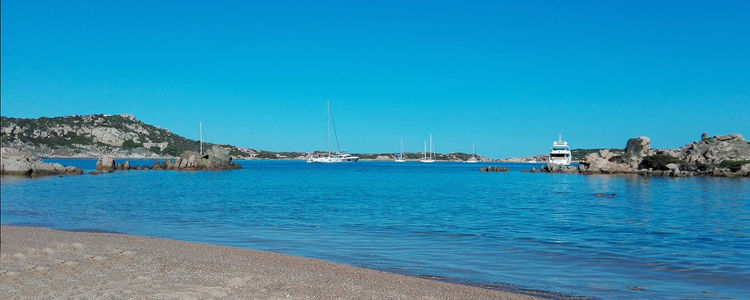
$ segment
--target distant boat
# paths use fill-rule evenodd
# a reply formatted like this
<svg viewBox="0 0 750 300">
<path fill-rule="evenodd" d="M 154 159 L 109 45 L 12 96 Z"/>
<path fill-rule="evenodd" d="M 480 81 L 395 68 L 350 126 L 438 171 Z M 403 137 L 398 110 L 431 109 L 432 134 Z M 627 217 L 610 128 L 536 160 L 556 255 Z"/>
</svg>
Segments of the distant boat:
<svg viewBox="0 0 750 300">
<path fill-rule="evenodd" d="M 401 139 L 401 145 L 400 154 L 394 161 L 398 163 L 402 163 L 407 161 L 404 159 L 403 148 L 403 139 Z"/>
<path fill-rule="evenodd" d="M 330 100 L 327 104 L 328 112 L 328 147 L 327 156 L 310 157 L 307 161 L 309 163 L 333 163 L 356 162 L 359 160 L 359 157 L 344 153 L 341 152 L 339 142 L 335 128 L 335 123 L 334 123 L 330 105 Z M 336 140 L 337 152 L 333 153 L 331 151 L 331 128 L 333 128 L 334 135 Z"/>
<path fill-rule="evenodd" d="M 428 157 L 427 148 L 426 142 L 425 140 L 424 153 L 423 157 L 420 161 L 420 162 L 425 163 L 433 163 L 435 162 L 433 148 L 432 136 L 430 132 L 429 140 L 430 138 L 430 150 L 429 155 Z"/>
<path fill-rule="evenodd" d="M 563 141 L 560 134 L 557 141 L 554 141 L 548 157 L 548 163 L 556 165 L 567 166 L 571 164 L 571 152 L 569 147 L 567 141 Z"/>
<path fill-rule="evenodd" d="M 478 161 L 475 154 L 475 148 L 473 143 L 472 145 L 472 156 L 468 161 L 467 159 L 466 163 L 477 163 Z"/>
</svg>

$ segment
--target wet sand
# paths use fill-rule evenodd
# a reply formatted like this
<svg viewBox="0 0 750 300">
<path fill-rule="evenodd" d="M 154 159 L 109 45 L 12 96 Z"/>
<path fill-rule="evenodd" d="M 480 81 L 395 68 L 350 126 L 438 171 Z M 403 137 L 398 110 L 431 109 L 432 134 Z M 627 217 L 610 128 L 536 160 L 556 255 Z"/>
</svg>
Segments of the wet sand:
<svg viewBox="0 0 750 300">
<path fill-rule="evenodd" d="M 0 299 L 33 298 L 100 298 L 210 299 L 223 298 L 266 299 L 534 299 L 530 296 L 383 272 L 306 258 L 269 252 L 164 239 L 106 233 L 70 232 L 34 227 L 2 225 L 0 229 Z"/>
</svg>

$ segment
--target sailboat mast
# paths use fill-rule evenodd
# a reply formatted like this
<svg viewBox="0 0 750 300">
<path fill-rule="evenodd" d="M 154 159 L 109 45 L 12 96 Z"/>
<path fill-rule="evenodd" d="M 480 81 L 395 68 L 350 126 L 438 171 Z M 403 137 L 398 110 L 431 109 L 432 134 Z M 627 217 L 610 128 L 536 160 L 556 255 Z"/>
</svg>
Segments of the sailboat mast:
<svg viewBox="0 0 750 300">
<path fill-rule="evenodd" d="M 400 146 L 401 149 L 400 158 L 403 159 L 403 139 L 401 138 L 400 142 L 401 146 L 400 144 L 401 148 Z"/>
<path fill-rule="evenodd" d="M 327 108 L 328 112 L 327 117 L 327 150 L 329 159 L 331 157 L 330 144 L 330 140 L 331 134 L 330 129 L 331 121 L 330 102 L 329 100 L 327 103 Z"/>
<path fill-rule="evenodd" d="M 433 144 L 432 135 L 430 132 L 430 159 L 434 159 L 434 155 Z"/>
<path fill-rule="evenodd" d="M 199 132 L 200 138 L 199 136 L 200 142 L 200 155 L 202 158 L 203 147 L 203 143 L 202 126 L 202 121 L 199 121 Z"/>
</svg>

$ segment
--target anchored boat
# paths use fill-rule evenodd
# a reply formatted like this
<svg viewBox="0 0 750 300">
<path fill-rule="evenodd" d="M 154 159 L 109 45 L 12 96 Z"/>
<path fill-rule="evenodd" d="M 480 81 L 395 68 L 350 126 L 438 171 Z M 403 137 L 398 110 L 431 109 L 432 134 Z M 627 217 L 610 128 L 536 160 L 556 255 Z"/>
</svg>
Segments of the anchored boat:
<svg viewBox="0 0 750 300">
<path fill-rule="evenodd" d="M 328 110 L 328 144 L 327 155 L 323 156 L 315 156 L 308 158 L 307 163 L 333 163 L 356 162 L 359 160 L 359 157 L 344 153 L 340 152 L 340 146 L 339 142 L 335 128 L 335 123 L 334 123 L 330 105 L 330 100 L 327 104 Z M 333 153 L 331 151 L 331 129 L 333 128 L 334 135 L 336 142 L 337 152 Z"/>
<path fill-rule="evenodd" d="M 426 163 L 434 163 L 435 161 L 433 149 L 432 135 L 431 132 L 429 136 L 430 142 L 430 151 L 428 156 L 427 149 L 427 145 L 425 140 L 424 148 L 425 146 L 423 158 L 419 160 L 421 161 L 419 162 Z"/>
<path fill-rule="evenodd" d="M 554 141 L 548 157 L 548 163 L 550 164 L 562 166 L 567 166 L 571 164 L 571 152 L 569 147 L 567 141 L 563 141 L 560 134 L 557 141 Z"/>
</svg>

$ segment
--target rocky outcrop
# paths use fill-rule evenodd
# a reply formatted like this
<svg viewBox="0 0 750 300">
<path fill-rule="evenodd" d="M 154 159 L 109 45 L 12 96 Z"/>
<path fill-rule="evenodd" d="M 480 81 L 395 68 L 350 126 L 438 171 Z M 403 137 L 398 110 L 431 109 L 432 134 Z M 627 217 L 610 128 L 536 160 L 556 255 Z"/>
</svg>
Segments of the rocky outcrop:
<svg viewBox="0 0 750 300">
<path fill-rule="evenodd" d="M 45 163 L 40 158 L 33 156 L 26 152 L 21 151 L 15 148 L 3 147 L 0 150 L 0 174 L 4 175 L 25 176 L 31 177 L 55 175 L 79 175 L 83 173 L 81 169 L 70 166 L 64 166 L 58 163 Z"/>
<path fill-rule="evenodd" d="M 605 149 L 598 152 L 588 154 L 583 161 L 579 164 L 578 169 L 579 172 L 589 174 L 607 174 L 628 173 L 637 170 L 631 166 L 637 161 L 636 166 L 642 159 L 631 153 L 629 157 L 629 162 L 625 163 L 622 161 L 620 156 L 617 156 Z"/>
<path fill-rule="evenodd" d="M 620 160 L 630 168 L 632 169 L 636 169 L 643 159 L 643 157 L 650 155 L 650 146 L 651 142 L 649 138 L 644 136 L 633 138 L 628 140 L 626 144 L 625 151 L 622 156 Z"/>
<path fill-rule="evenodd" d="M 750 176 L 750 144 L 739 134 L 709 137 L 704 133 L 700 140 L 677 149 L 671 149 L 655 150 L 650 148 L 650 139 L 646 137 L 639 137 L 628 140 L 624 154 L 620 156 L 613 155 L 611 152 L 604 150 L 587 155 L 581 162 L 578 168 L 579 172 L 587 174 L 637 174 L 655 176 L 672 176 L 676 177 L 699 176 L 744 177 Z"/>
<path fill-rule="evenodd" d="M 553 164 L 549 164 L 549 163 L 543 166 L 542 167 L 542 172 L 555 173 L 559 173 L 570 174 L 577 173 L 579 172 L 577 167 L 571 166 L 564 166 Z"/>
<path fill-rule="evenodd" d="M 508 172 L 509 170 L 509 168 L 500 167 L 494 166 L 496 167 L 484 167 L 480 168 L 480 171 L 483 172 Z"/>
<path fill-rule="evenodd" d="M 718 135 L 708 138 L 704 138 L 691 144 L 686 145 L 678 149 L 670 151 L 666 151 L 669 155 L 675 156 L 689 163 L 702 164 L 718 164 L 726 160 L 739 161 L 750 160 L 750 143 L 747 142 L 741 134 L 730 134 L 729 135 L 719 136 Z"/>
<path fill-rule="evenodd" d="M 114 158 L 111 156 L 103 156 L 98 159 L 96 163 L 96 170 L 104 172 L 110 172 L 114 171 L 116 166 L 115 167 Z"/>
<path fill-rule="evenodd" d="M 119 164 L 115 164 L 114 159 L 110 156 L 103 156 L 98 159 L 96 167 L 98 172 L 112 172 L 115 170 L 210 170 L 223 170 L 238 169 L 242 167 L 238 164 L 233 162 L 228 150 L 218 146 L 215 146 L 210 149 L 201 157 L 198 152 L 191 151 L 186 151 L 174 160 L 170 160 L 154 161 L 151 167 L 145 166 L 138 166 L 132 167 L 129 161 Z"/>
</svg>

